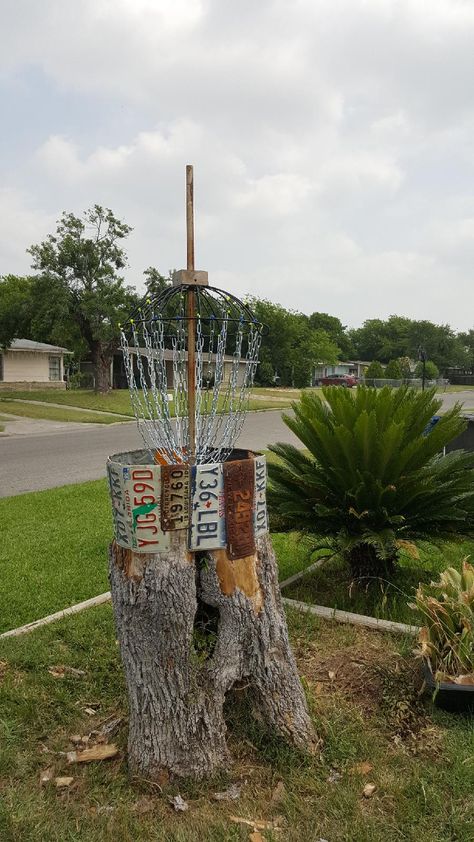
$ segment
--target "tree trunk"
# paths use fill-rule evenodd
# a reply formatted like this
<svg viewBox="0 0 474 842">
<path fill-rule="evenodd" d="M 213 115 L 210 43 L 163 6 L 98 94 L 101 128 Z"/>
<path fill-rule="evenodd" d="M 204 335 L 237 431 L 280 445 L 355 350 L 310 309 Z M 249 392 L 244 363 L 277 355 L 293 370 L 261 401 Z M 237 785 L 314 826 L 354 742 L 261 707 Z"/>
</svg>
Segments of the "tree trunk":
<svg viewBox="0 0 474 842">
<path fill-rule="evenodd" d="M 103 343 L 97 340 L 92 347 L 92 360 L 94 372 L 95 390 L 96 393 L 105 393 L 109 391 L 111 387 L 110 378 L 110 367 L 112 359 L 110 352 L 106 351 Z"/>
<path fill-rule="evenodd" d="M 129 765 L 131 772 L 149 780 L 160 780 L 163 773 L 201 778 L 230 763 L 223 709 L 226 695 L 236 683 L 245 681 L 252 709 L 259 720 L 298 749 L 314 751 L 318 745 L 289 643 L 285 617 L 281 603 L 275 559 L 269 535 L 258 538 L 256 554 L 230 562 L 225 549 L 193 554 L 187 551 L 185 530 L 172 532 L 170 550 L 165 553 L 136 554 L 113 543 L 110 550 L 110 581 L 116 624 L 129 694 Z"/>
<path fill-rule="evenodd" d="M 374 546 L 370 544 L 360 544 L 350 551 L 348 558 L 352 579 L 363 584 L 369 584 L 373 581 L 379 579 L 392 579 L 395 572 L 396 564 L 398 555 L 396 551 L 390 556 L 385 559 L 381 559 L 377 554 Z"/>
</svg>

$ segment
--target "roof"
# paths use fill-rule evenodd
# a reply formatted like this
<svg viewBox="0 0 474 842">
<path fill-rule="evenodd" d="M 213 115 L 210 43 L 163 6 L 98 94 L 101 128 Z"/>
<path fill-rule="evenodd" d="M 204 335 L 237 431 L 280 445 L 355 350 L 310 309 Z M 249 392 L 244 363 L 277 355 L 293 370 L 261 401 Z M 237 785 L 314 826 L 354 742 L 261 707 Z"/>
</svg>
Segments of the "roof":
<svg viewBox="0 0 474 842">
<path fill-rule="evenodd" d="M 9 351 L 25 351 L 41 353 L 61 353 L 72 354 L 73 352 L 65 348 L 49 344 L 26 339 L 14 339 L 11 344 L 6 350 Z"/>
</svg>

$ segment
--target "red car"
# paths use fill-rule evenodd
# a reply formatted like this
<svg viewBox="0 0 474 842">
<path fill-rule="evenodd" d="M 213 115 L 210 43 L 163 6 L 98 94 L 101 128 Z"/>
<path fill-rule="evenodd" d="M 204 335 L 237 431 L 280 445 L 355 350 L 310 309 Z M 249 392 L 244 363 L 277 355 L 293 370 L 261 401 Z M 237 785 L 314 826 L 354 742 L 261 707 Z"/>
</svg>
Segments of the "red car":
<svg viewBox="0 0 474 842">
<path fill-rule="evenodd" d="M 346 388 L 351 388 L 358 385 L 358 379 L 355 375 L 337 374 L 332 375 L 321 378 L 321 385 L 325 386 L 330 385 L 337 385 L 342 386 Z"/>
</svg>

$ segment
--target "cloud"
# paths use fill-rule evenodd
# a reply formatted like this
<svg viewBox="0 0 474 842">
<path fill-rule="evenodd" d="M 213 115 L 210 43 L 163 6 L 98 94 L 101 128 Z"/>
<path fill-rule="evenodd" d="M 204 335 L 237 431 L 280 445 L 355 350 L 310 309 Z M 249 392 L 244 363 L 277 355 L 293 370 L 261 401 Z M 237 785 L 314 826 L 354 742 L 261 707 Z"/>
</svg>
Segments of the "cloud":
<svg viewBox="0 0 474 842">
<path fill-rule="evenodd" d="M 25 271 L 25 248 L 46 233 L 64 208 L 78 213 L 95 202 L 109 206 L 135 228 L 129 240 L 129 280 L 140 284 L 144 267 L 179 268 L 184 262 L 184 165 L 195 163 L 197 259 L 217 284 L 230 285 L 237 294 L 256 293 L 306 311 L 327 310 L 350 324 L 394 312 L 452 322 L 459 329 L 472 326 L 473 293 L 471 287 L 474 154 L 473 143 L 474 5 L 458 0 L 250 0 L 232 4 L 216 0 L 69 0 L 44 0 L 40 5 L 20 0 L 5 7 L 0 38 L 0 78 L 6 118 L 2 143 L 8 143 L 8 164 L 0 162 L 8 202 L 12 202 L 7 241 L 0 245 L 3 271 Z M 34 78 L 43 79 L 34 119 L 29 119 Z M 29 144 L 15 143 L 20 113 Z"/>
</svg>

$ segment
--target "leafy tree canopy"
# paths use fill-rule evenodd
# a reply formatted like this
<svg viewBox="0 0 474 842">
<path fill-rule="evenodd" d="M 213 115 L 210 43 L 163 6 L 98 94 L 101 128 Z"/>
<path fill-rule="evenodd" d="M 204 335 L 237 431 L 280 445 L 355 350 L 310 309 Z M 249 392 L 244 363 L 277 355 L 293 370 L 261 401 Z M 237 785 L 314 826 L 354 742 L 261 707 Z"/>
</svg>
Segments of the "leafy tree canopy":
<svg viewBox="0 0 474 842">
<path fill-rule="evenodd" d="M 313 367 L 320 362 L 336 363 L 340 350 L 325 329 L 312 327 L 308 315 L 288 310 L 280 305 L 261 299 L 253 298 L 248 301 L 258 320 L 267 325 L 268 331 L 263 337 L 260 358 L 260 363 L 257 373 L 258 381 L 265 385 L 274 384 L 276 375 L 278 385 L 304 387 L 310 385 Z"/>
<path fill-rule="evenodd" d="M 80 218 L 71 213 L 63 213 L 55 234 L 50 234 L 45 241 L 28 249 L 33 259 L 33 267 L 37 272 L 33 293 L 38 307 L 32 324 L 36 331 L 52 335 L 69 331 L 90 353 L 95 370 L 96 388 L 101 391 L 109 388 L 109 368 L 111 359 L 119 340 L 118 323 L 126 317 L 138 300 L 133 289 L 125 285 L 121 272 L 128 262 L 121 242 L 130 234 L 132 228 L 116 217 L 111 210 L 95 205 Z"/>
<path fill-rule="evenodd" d="M 449 325 L 437 325 L 425 320 L 419 321 L 392 315 L 387 320 L 373 319 L 365 321 L 362 327 L 351 331 L 350 335 L 359 358 L 369 360 L 376 359 L 384 363 L 398 357 L 407 357 L 417 359 L 419 345 L 423 346 L 429 358 L 441 369 L 451 366 L 465 365 L 469 355 L 460 336 L 456 334 Z"/>
</svg>

